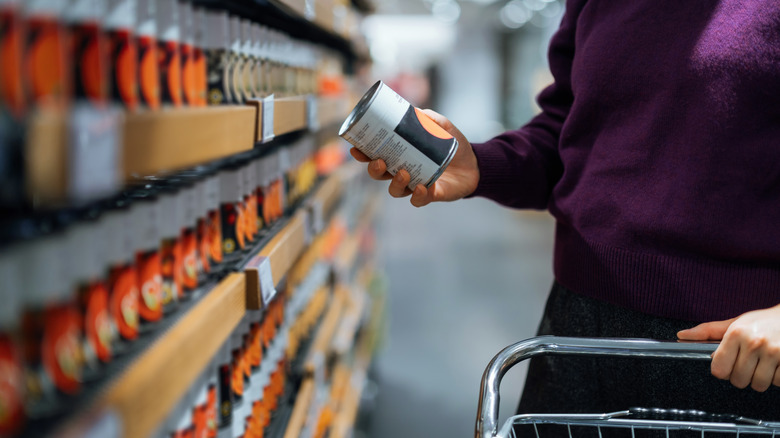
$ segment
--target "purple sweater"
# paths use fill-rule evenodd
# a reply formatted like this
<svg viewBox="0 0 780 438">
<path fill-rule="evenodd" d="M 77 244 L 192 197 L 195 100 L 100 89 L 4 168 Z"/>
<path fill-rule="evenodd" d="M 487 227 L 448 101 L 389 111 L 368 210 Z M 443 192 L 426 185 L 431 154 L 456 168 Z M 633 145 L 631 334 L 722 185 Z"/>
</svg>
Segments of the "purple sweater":
<svg viewBox="0 0 780 438">
<path fill-rule="evenodd" d="M 549 209 L 557 220 L 554 265 L 556 279 L 572 291 L 658 316 L 695 321 L 727 319 L 754 309 L 780 304 L 780 0 L 568 0 L 567 11 L 549 49 L 550 68 L 556 81 L 537 98 L 543 111 L 523 127 L 474 146 L 481 175 L 476 194 L 515 208 Z"/>
</svg>

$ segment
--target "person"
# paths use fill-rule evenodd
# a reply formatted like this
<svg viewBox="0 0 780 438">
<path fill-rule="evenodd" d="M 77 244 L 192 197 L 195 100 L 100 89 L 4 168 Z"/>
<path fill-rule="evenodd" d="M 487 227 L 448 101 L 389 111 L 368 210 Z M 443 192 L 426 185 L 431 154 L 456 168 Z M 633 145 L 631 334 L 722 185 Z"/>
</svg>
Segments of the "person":
<svg viewBox="0 0 780 438">
<path fill-rule="evenodd" d="M 471 144 L 447 118 L 429 109 L 424 112 L 459 140 L 459 150 L 441 177 L 430 187 L 408 188 L 409 174 L 403 170 L 390 176 L 382 159 L 373 161 L 356 149 L 350 151 L 374 179 L 389 180 L 390 196 L 408 197 L 413 206 L 480 196 L 513 208 L 547 209 L 556 219 L 554 258 L 555 281 L 538 333 L 571 336 L 640 337 L 720 342 L 710 364 L 679 363 L 670 368 L 652 361 L 607 363 L 596 359 L 583 366 L 559 358 L 532 360 L 520 405 L 522 412 L 555 412 L 624 409 L 630 404 L 734 412 L 780 421 L 780 349 L 780 3 L 775 0 L 634 0 L 569 0 L 559 29 L 551 40 L 548 57 L 554 82 L 537 96 L 542 112 L 520 129 L 508 131 L 482 144 Z"/>
</svg>

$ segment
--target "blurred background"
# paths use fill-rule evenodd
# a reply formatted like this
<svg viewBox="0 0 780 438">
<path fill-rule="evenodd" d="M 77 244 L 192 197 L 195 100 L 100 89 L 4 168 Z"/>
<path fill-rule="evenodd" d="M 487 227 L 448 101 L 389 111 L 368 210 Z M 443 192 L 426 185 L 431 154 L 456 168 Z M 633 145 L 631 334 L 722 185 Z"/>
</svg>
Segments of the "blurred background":
<svg viewBox="0 0 780 438">
<path fill-rule="evenodd" d="M 388 282 L 388 327 L 386 341 L 376 360 L 376 384 L 364 394 L 375 405 L 370 422 L 365 428 L 371 437 L 469 436 L 474 427 L 481 374 L 489 361 L 503 346 L 534 335 L 552 280 L 552 240 L 554 224 L 547 212 L 517 212 L 480 198 L 416 209 L 405 200 L 385 196 L 377 239 Z M 472 142 L 482 142 L 505 130 L 521 127 L 538 111 L 534 96 L 552 80 L 546 61 L 547 46 L 563 14 L 563 2 L 540 0 L 397 0 L 376 2 L 377 12 L 362 23 L 374 63 L 369 77 L 383 80 L 416 106 L 432 108 L 448 117 Z M 526 370 L 520 366 L 509 373 L 502 386 L 501 422 L 515 412 Z"/>
</svg>

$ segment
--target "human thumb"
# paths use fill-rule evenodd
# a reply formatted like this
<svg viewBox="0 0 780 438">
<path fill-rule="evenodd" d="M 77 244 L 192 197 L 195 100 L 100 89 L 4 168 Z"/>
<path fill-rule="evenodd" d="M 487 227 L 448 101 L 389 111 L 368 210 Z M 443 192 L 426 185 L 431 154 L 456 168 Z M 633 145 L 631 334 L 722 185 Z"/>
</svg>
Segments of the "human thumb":
<svg viewBox="0 0 780 438">
<path fill-rule="evenodd" d="M 677 333 L 678 338 L 681 340 L 697 341 L 716 340 L 722 340 L 723 337 L 731 324 L 736 318 L 727 320 L 703 323 L 689 329 L 683 330 Z"/>
</svg>

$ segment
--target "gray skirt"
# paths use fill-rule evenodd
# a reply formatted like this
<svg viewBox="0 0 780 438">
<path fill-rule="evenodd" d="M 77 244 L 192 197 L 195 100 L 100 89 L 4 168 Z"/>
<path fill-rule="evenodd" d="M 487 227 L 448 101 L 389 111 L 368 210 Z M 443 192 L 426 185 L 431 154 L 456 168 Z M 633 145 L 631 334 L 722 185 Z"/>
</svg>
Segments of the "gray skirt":
<svg viewBox="0 0 780 438">
<path fill-rule="evenodd" d="M 733 414 L 765 420 L 780 421 L 780 388 L 774 386 L 764 393 L 759 393 L 749 388 L 742 390 L 733 387 L 729 382 L 716 379 L 710 374 L 709 363 L 694 361 L 664 361 L 655 359 L 539 357 L 531 360 L 525 386 L 517 413 L 597 413 L 618 411 L 633 407 L 695 409 L 716 413 Z M 586 337 L 633 337 L 675 341 L 677 331 L 695 326 L 697 322 L 674 320 L 652 316 L 589 298 L 567 290 L 556 282 L 552 288 L 538 332 L 539 335 Z M 561 431 L 548 436 L 561 436 Z"/>
</svg>

